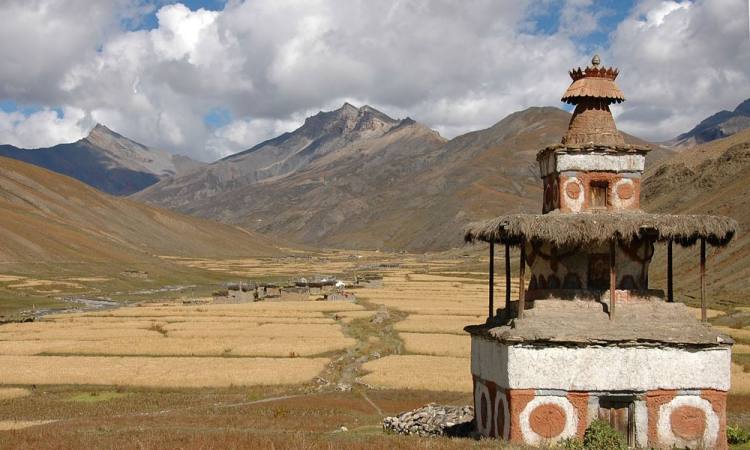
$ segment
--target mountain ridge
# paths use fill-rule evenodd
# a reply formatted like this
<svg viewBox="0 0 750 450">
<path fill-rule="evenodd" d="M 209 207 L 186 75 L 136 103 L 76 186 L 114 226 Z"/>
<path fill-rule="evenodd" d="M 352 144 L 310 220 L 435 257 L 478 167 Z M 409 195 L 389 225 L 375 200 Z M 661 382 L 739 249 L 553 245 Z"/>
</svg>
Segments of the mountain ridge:
<svg viewBox="0 0 750 450">
<path fill-rule="evenodd" d="M 193 191 L 190 183 L 180 184 L 180 178 L 164 181 L 136 194 L 134 198 L 200 216 L 240 225 L 264 233 L 271 233 L 310 245 L 345 248 L 375 248 L 418 251 L 435 250 L 461 245 L 461 229 L 467 222 L 507 213 L 537 211 L 542 188 L 535 159 L 538 149 L 559 142 L 570 121 L 571 114 L 556 107 L 533 107 L 510 115 L 488 128 L 467 133 L 447 141 L 425 126 L 408 118 L 373 138 L 339 142 L 339 146 L 296 170 L 282 176 L 266 178 L 254 183 L 228 183 L 209 185 L 211 177 L 205 176 L 203 190 Z M 311 139 L 325 134 L 316 124 L 324 113 L 318 113 L 305 123 L 310 127 L 316 127 L 318 134 L 307 134 Z M 656 148 L 648 158 L 657 160 L 667 154 L 667 150 Z M 627 142 L 644 144 L 642 140 L 626 135 Z M 346 115 L 353 115 L 355 107 L 344 107 Z"/>
<path fill-rule="evenodd" d="M 0 145 L 0 156 L 11 158 L 35 165 L 74 178 L 100 190 L 115 195 L 129 195 L 155 183 L 164 178 L 184 174 L 204 164 L 182 155 L 173 155 L 165 151 L 150 148 L 121 135 L 100 124 L 96 124 L 87 136 L 75 142 L 60 144 L 48 148 L 25 149 L 9 145 Z"/>
<path fill-rule="evenodd" d="M 115 264 L 158 260 L 160 255 L 199 257 L 276 255 L 281 253 L 267 238 L 237 227 L 188 216 L 142 204 L 126 198 L 111 196 L 72 178 L 17 160 L 0 157 L 0 262 L 57 262 L 68 261 L 105 262 Z"/>
<path fill-rule="evenodd" d="M 745 129 L 750 128 L 750 99 L 747 99 L 738 105 L 733 111 L 723 110 L 712 115 L 703 120 L 692 129 L 667 142 L 666 145 L 676 149 L 687 148 L 727 137 Z"/>
</svg>

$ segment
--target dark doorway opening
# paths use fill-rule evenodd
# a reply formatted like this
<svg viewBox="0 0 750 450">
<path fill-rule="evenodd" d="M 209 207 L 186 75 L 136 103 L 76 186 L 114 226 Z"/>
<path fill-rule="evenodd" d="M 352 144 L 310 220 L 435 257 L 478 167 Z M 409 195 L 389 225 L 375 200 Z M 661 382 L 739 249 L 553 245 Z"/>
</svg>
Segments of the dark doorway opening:
<svg viewBox="0 0 750 450">
<path fill-rule="evenodd" d="M 595 253 L 589 255 L 588 268 L 588 288 L 605 290 L 609 288 L 610 278 L 610 255 L 607 253 Z"/>
<path fill-rule="evenodd" d="M 609 199 L 609 183 L 600 181 L 593 181 L 590 185 L 590 199 L 589 206 L 592 208 L 606 208 L 609 204 L 608 197 Z"/>
<path fill-rule="evenodd" d="M 634 411 L 634 401 L 633 397 L 615 396 L 610 397 L 600 397 L 599 404 L 598 418 L 610 424 L 616 431 L 624 436 L 627 440 L 628 447 L 632 448 L 636 446 Z"/>
</svg>

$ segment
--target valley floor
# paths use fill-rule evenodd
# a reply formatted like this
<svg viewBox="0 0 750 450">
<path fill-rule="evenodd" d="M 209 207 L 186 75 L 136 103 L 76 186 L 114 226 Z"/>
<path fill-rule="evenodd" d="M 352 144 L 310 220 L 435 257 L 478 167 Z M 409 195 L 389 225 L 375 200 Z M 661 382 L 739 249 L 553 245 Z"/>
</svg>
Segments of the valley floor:
<svg viewBox="0 0 750 450">
<path fill-rule="evenodd" d="M 352 290 L 358 301 L 264 301 L 252 303 L 224 303 L 182 292 L 167 300 L 156 298 L 121 308 L 46 315 L 41 321 L 0 325 L 0 448 L 89 448 L 93 447 L 186 448 L 496 448 L 497 443 L 464 439 L 424 439 L 386 435 L 380 429 L 383 417 L 430 403 L 471 404 L 470 341 L 463 326 L 485 321 L 487 289 L 485 262 L 476 252 L 456 252 L 424 256 L 342 252 L 263 259 L 221 260 L 170 258 L 171 262 L 186 268 L 212 272 L 220 279 L 286 280 L 298 276 L 333 275 L 348 277 L 372 272 L 383 276 L 382 280 Z M 713 320 L 738 340 L 729 405 L 729 423 L 750 427 L 750 330 L 741 311 L 730 316 L 716 310 Z M 105 281 L 81 274 L 70 283 L 101 283 Z M 5 279 L 6 288 L 10 283 L 28 285 L 29 281 Z M 502 278 L 496 287 L 498 293 L 505 292 Z"/>
</svg>

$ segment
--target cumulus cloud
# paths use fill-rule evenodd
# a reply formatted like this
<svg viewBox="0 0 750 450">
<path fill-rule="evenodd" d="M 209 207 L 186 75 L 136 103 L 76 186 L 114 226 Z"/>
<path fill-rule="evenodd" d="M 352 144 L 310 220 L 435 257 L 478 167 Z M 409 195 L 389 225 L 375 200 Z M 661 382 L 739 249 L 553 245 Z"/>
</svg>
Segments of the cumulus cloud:
<svg viewBox="0 0 750 450">
<path fill-rule="evenodd" d="M 618 81 L 628 100 L 619 109 L 618 125 L 631 133 L 654 140 L 665 140 L 690 129 L 705 117 L 722 109 L 731 109 L 750 96 L 750 41 L 748 37 L 747 2 L 742 0 L 651 1 L 640 3 L 614 32 L 611 46 L 607 52 L 607 62 L 617 64 L 622 71 Z"/>
<path fill-rule="evenodd" d="M 0 59 L 11 64 L 0 64 L 0 98 L 63 108 L 65 115 L 47 123 L 61 128 L 70 109 L 146 144 L 208 161 L 249 147 L 301 124 L 307 114 L 340 106 L 343 101 L 371 105 L 397 117 L 411 116 L 449 137 L 492 124 L 511 112 L 531 106 L 555 104 L 569 82 L 565 76 L 571 65 L 585 64 L 591 56 L 583 53 L 580 38 L 601 29 L 602 11 L 590 0 L 535 0 L 530 2 L 482 0 L 457 4 L 447 0 L 378 1 L 290 0 L 230 1 L 222 11 L 192 10 L 177 2 L 156 9 L 157 28 L 132 31 L 121 24 L 135 22 L 151 5 L 140 0 L 110 0 L 99 2 L 78 1 L 42 0 L 11 0 L 0 5 L 0 11 L 11 25 L 0 32 Z M 707 115 L 740 102 L 749 72 L 745 2 L 741 0 L 641 1 L 612 33 L 604 51 L 605 62 L 622 67 L 621 85 L 631 100 L 617 110 L 623 129 L 648 138 L 673 137 Z M 539 33 L 531 21 L 541 7 L 559 9 L 559 29 Z M 204 119 L 216 108 L 227 112 L 227 122 L 218 127 Z M 72 112 L 71 123 L 87 123 Z M 19 133 L 13 141 L 28 145 Z M 13 47 L 13 42 L 23 42 L 21 49 Z M 16 117 L 15 128 L 25 119 Z"/>
<path fill-rule="evenodd" d="M 65 107 L 61 112 L 45 109 L 26 115 L 19 112 L 6 113 L 0 110 L 0 142 L 25 148 L 37 148 L 53 146 L 61 143 L 74 142 L 86 135 L 92 125 L 91 121 L 83 110 L 72 107 Z"/>
</svg>

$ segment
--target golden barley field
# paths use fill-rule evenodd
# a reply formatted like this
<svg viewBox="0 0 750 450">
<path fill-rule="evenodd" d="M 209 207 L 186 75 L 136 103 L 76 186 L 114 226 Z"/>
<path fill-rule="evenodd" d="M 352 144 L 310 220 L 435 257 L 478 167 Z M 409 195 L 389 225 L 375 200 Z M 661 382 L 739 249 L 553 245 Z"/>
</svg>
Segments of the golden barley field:
<svg viewBox="0 0 750 450">
<path fill-rule="evenodd" d="M 155 415 L 165 414 L 164 421 L 154 424 L 159 430 L 176 417 L 190 428 L 204 422 L 217 413 L 215 396 L 224 391 L 232 399 L 227 408 L 273 399 L 263 411 L 265 423 L 287 423 L 292 430 L 300 420 L 315 428 L 332 416 L 331 430 L 352 419 L 351 407 L 358 412 L 370 408 L 371 428 L 381 435 L 378 424 L 386 410 L 394 413 L 433 401 L 471 403 L 470 339 L 463 327 L 484 322 L 487 315 L 486 257 L 477 254 L 409 255 L 372 252 L 333 252 L 310 257 L 222 260 L 170 258 L 177 263 L 225 275 L 229 280 L 262 278 L 280 280 L 334 273 L 348 279 L 364 274 L 377 274 L 375 282 L 351 289 L 357 301 L 268 300 L 251 303 L 231 303 L 210 297 L 151 299 L 112 309 L 51 314 L 33 323 L 0 324 L 0 430 L 38 435 L 38 430 L 54 430 L 70 416 L 118 409 L 128 430 L 134 413 L 150 424 Z M 740 402 L 750 396 L 750 328 L 732 324 L 718 328 L 735 339 L 731 394 Z M 55 288 L 51 283 L 34 283 L 32 279 L 0 274 L 0 283 L 19 285 L 20 290 Z M 100 289 L 108 280 L 81 274 L 59 280 Z M 496 279 L 495 307 L 502 308 L 505 288 L 503 276 Z M 332 404 L 320 404 L 320 391 L 342 396 Z M 258 419 L 244 412 L 227 418 L 231 423 Z M 174 395 L 189 404 L 184 411 L 174 405 Z M 316 421 L 288 412 L 300 407 Z M 717 321 L 725 312 L 712 310 L 709 317 Z M 510 295 L 517 296 L 518 284 L 513 278 Z M 287 396 L 299 398 L 293 407 L 285 403 Z M 339 386 L 353 390 L 338 393 Z M 354 398 L 363 403 L 353 407 Z M 394 400 L 408 398 L 411 403 Z"/>
</svg>

